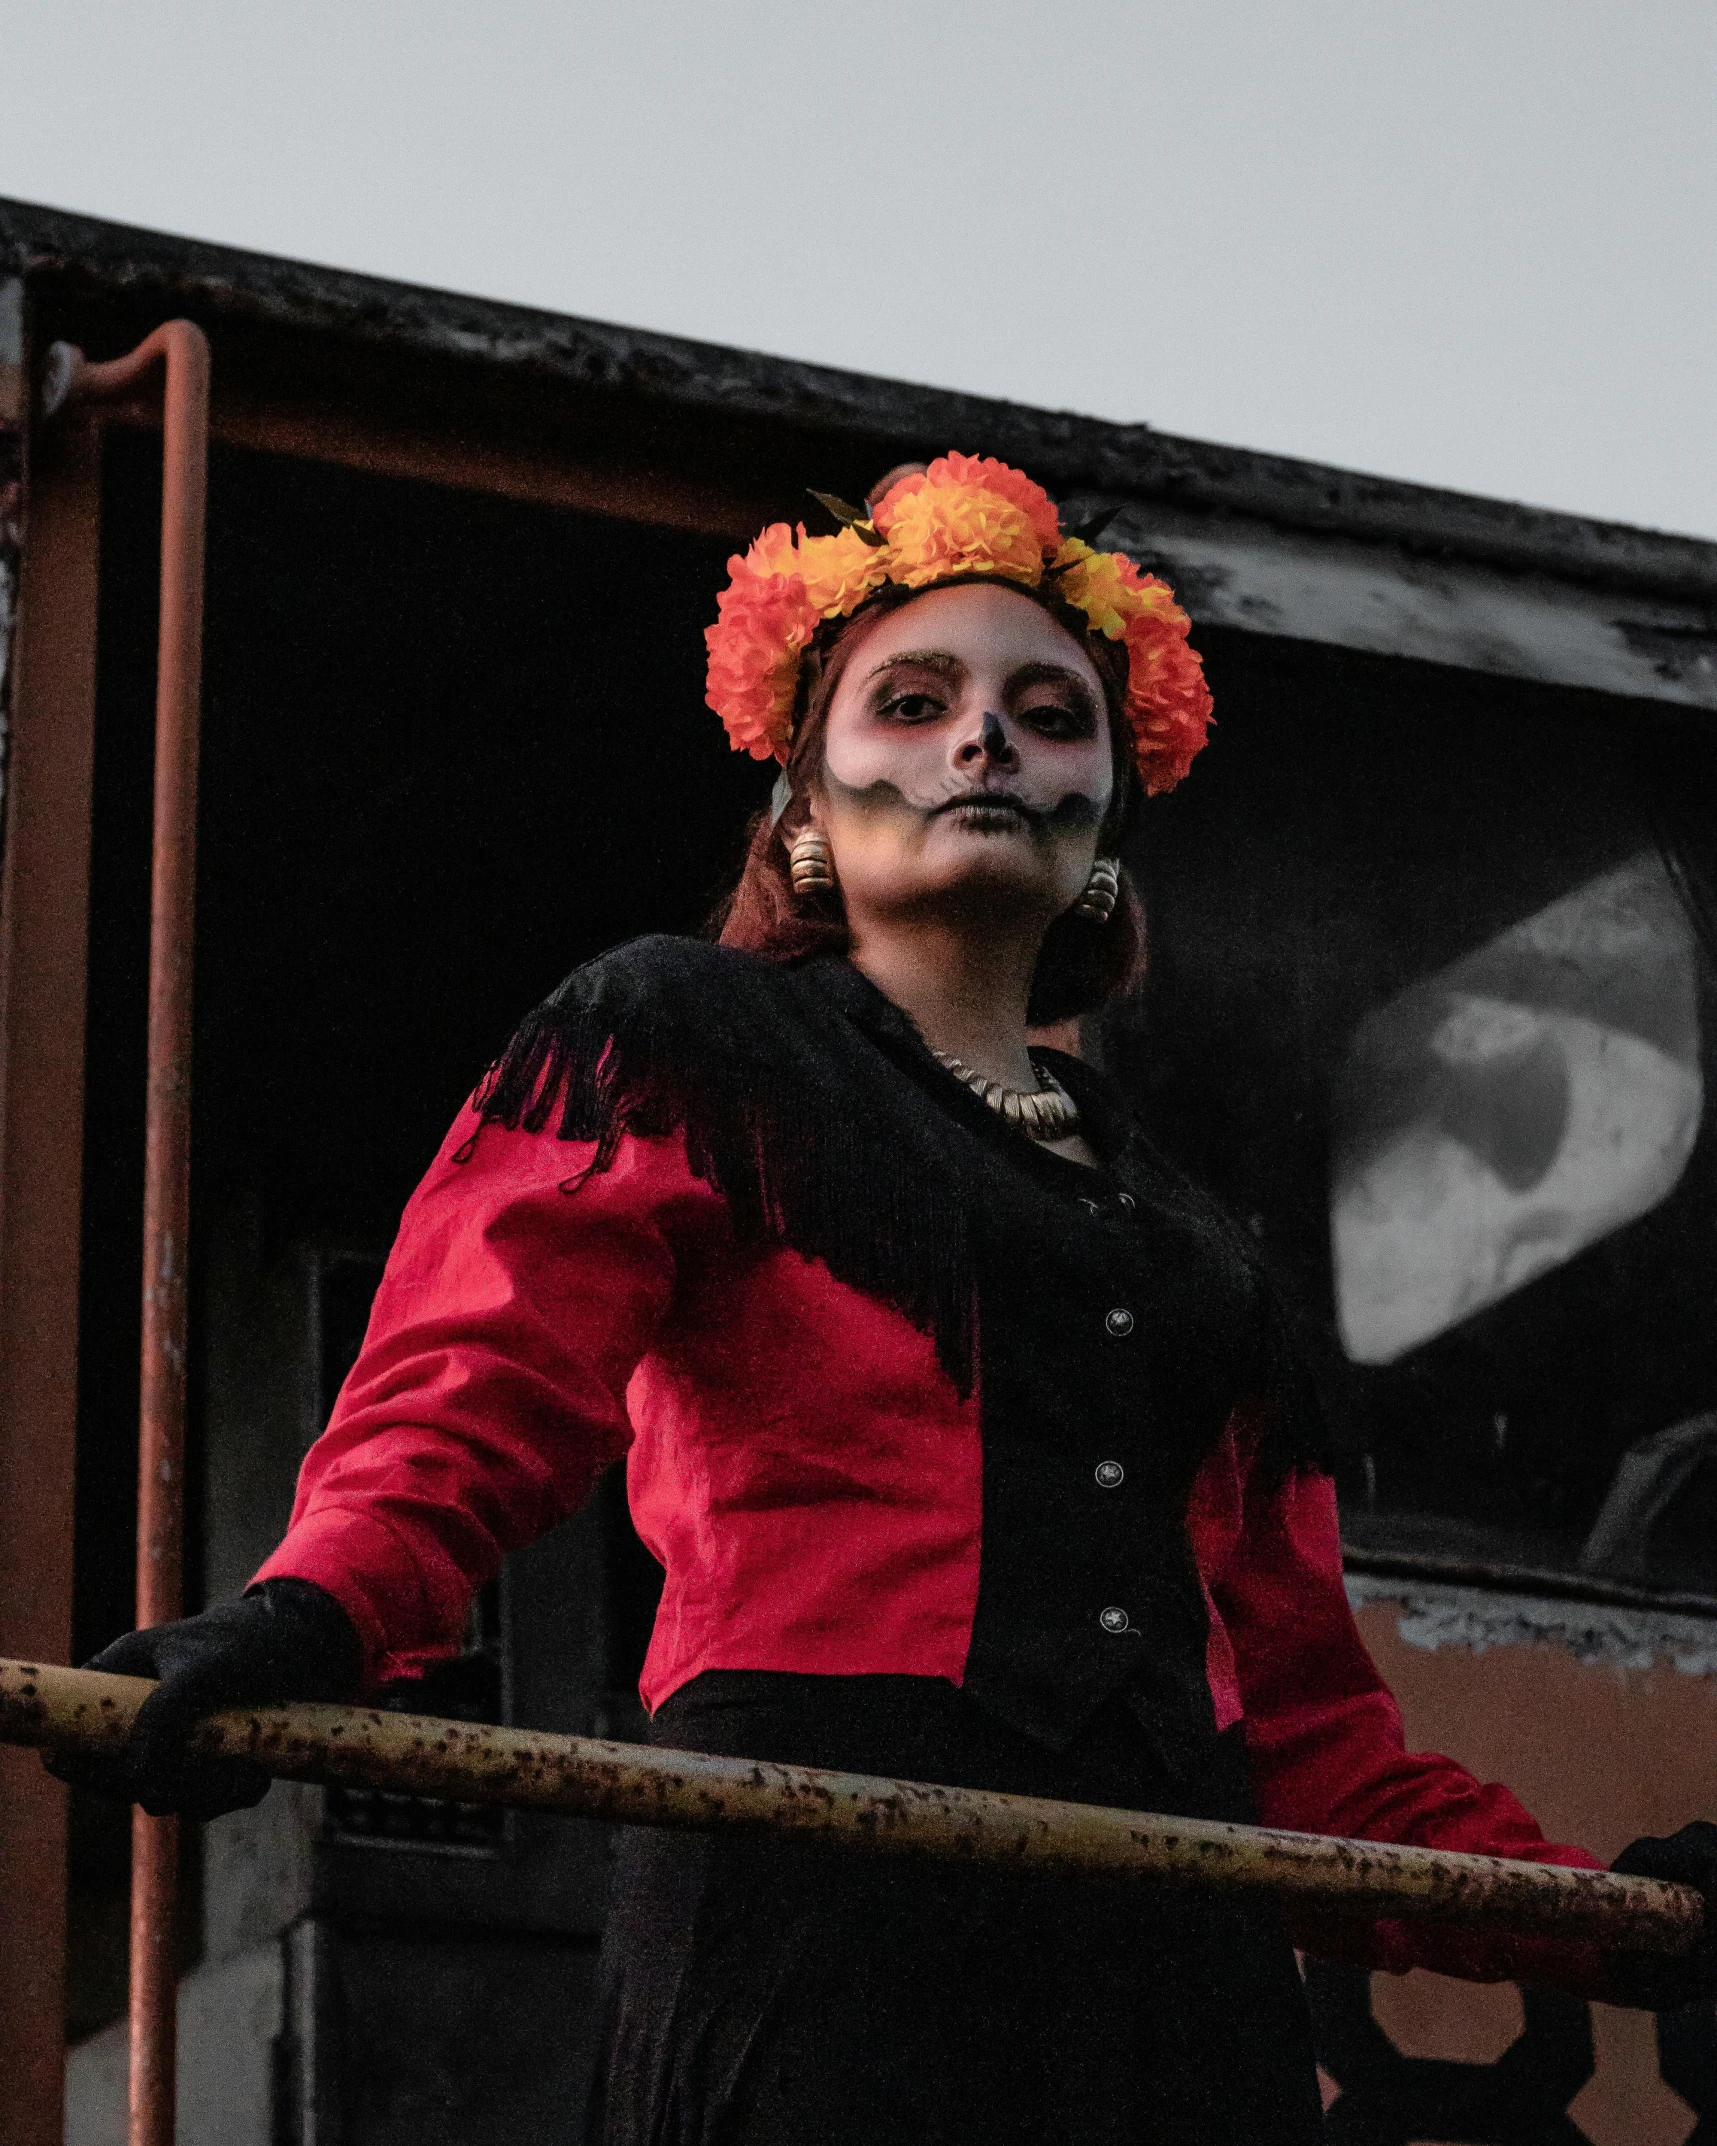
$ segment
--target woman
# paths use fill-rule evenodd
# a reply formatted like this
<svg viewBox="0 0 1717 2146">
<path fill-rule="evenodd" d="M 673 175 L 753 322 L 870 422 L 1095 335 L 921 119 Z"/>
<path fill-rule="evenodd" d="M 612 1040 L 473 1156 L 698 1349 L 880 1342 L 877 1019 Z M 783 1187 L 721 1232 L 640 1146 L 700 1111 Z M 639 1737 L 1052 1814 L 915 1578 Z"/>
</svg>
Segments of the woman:
<svg viewBox="0 0 1717 2146">
<path fill-rule="evenodd" d="M 643 940 L 579 971 L 518 1031 L 408 1207 L 361 1356 L 305 1469 L 290 1532 L 244 1599 L 109 1649 L 100 1666 L 158 1675 L 122 1784 L 152 1808 L 223 1809 L 261 1793 L 259 1775 L 186 1768 L 188 1725 L 223 1701 L 342 1696 L 450 1653 L 473 1591 L 625 1454 L 636 1525 L 667 1573 L 642 1687 L 662 1744 L 1587 1865 L 1583 1851 L 1549 1845 L 1514 1799 L 1440 1758 L 1413 1757 L 1348 1613 L 1316 1417 L 1248 1241 L 1156 1153 L 1099 1076 L 1027 1035 L 1090 1010 L 1136 978 L 1142 924 L 1117 853 L 1140 796 L 1172 787 L 1205 739 L 1209 694 L 1168 590 L 1060 525 L 1041 488 L 997 462 L 954 455 L 896 473 L 829 538 L 772 527 L 733 568 L 710 639 L 710 697 L 737 746 L 783 763 L 772 812 L 758 826 L 718 944 Z M 637 1832 L 623 1837 L 605 1957 L 606 2050 L 591 2127 L 597 2141 L 988 2145 L 1051 2139 L 1283 2146 L 1317 2137 L 1320 2112 L 1291 1940 L 1398 1968 L 1416 1963 L 1663 2003 L 1713 1986 L 1712 1951 L 1652 1970 L 1585 1949 L 1388 1926 L 1292 1933 L 1268 1912 L 1068 1880 L 841 1860 L 803 1844 Z M 1634 1864 L 1706 1883 L 1713 1828 L 1690 1828 Z"/>
</svg>

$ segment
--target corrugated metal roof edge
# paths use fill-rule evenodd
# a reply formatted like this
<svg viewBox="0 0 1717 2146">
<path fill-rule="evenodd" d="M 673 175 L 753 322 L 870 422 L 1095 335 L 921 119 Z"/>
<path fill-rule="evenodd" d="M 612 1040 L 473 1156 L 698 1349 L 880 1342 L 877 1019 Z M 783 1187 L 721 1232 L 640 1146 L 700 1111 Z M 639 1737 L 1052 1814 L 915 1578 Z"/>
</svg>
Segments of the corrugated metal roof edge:
<svg viewBox="0 0 1717 2146">
<path fill-rule="evenodd" d="M 522 371 L 593 389 L 937 449 L 954 445 L 1001 454 L 1066 493 L 1168 499 L 1215 517 L 1240 516 L 1287 530 L 1388 542 L 1413 553 L 1717 602 L 1717 543 L 1188 439 L 1128 425 L 857 373 L 241 251 L 0 197 L 0 265 L 14 273 L 70 269 L 121 292 L 155 292 L 174 305 L 212 304 L 229 313 L 355 340 Z"/>
</svg>

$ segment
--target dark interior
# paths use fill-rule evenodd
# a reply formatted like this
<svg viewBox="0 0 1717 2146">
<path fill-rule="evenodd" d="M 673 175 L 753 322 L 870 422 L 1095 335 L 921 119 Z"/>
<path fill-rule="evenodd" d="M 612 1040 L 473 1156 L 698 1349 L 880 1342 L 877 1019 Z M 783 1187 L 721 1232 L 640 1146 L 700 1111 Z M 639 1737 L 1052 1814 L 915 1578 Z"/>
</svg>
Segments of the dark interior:
<svg viewBox="0 0 1717 2146">
<path fill-rule="evenodd" d="M 403 1203 L 463 1099 L 522 1013 L 579 960 L 636 932 L 696 929 L 734 869 L 748 816 L 767 796 L 769 775 L 733 754 L 701 700 L 702 627 L 729 548 L 722 542 L 218 448 L 211 467 L 199 876 L 194 1188 L 194 1397 L 206 1396 L 212 1324 L 233 1296 L 235 1262 L 264 1272 L 298 1247 L 319 1250 L 327 1361 L 349 1353 L 375 1271 Z M 105 475 L 91 964 L 77 1542 L 76 1648 L 82 1659 L 132 1623 L 148 849 L 159 482 L 158 442 L 115 434 Z M 77 1799 L 73 1912 L 90 1941 L 74 1946 L 73 2036 L 123 2004 L 124 1815 Z M 187 1601 L 202 1599 L 204 1411 L 193 1398 Z M 620 1569 L 614 1623 L 628 1651 L 649 1615 L 650 1570 Z M 285 1508 L 258 1516 L 277 1535 Z"/>
<path fill-rule="evenodd" d="M 256 1213 L 263 1261 L 296 1239 L 385 1251 L 403 1202 L 463 1099 L 520 1014 L 579 960 L 638 931 L 694 929 L 720 894 L 769 777 L 732 754 L 701 701 L 701 627 L 728 548 L 720 543 L 270 457 L 217 450 L 212 467 L 198 924 L 195 1194 L 200 1214 L 240 1202 Z M 91 1012 L 81 1533 L 109 1546 L 80 1569 L 79 1646 L 92 1646 L 126 1625 L 130 1582 L 112 1551 L 128 1528 L 141 1124 L 158 449 L 123 434 L 113 443 L 106 487 Z"/>
<path fill-rule="evenodd" d="M 702 701 L 702 640 L 729 547 L 722 542 L 274 457 L 218 450 L 212 466 L 197 996 L 195 1211 L 199 1363 L 206 1374 L 235 1241 L 258 1274 L 307 1244 L 325 1253 L 346 1350 L 400 1207 L 461 1101 L 520 1014 L 578 960 L 639 931 L 694 929 L 725 886 L 769 772 L 733 755 Z M 1622 861 L 1670 844 L 1690 903 L 1713 860 L 1674 809 L 1715 772 L 1691 725 L 1580 694 L 1232 634 L 1203 633 L 1220 725 L 1193 781 L 1146 812 L 1131 855 L 1152 915 L 1152 975 L 1144 1003 L 1114 1025 L 1111 1059 L 1165 1144 L 1250 1221 L 1302 1318 L 1339 1453 L 1347 1526 L 1362 1545 L 1450 1551 L 1504 1565 L 1570 1567 L 1625 1447 L 1717 1401 L 1717 1334 L 1706 1310 L 1717 1259 L 1710 1116 L 1675 1190 L 1652 1211 L 1385 1368 L 1347 1363 L 1334 1331 L 1329 1241 L 1329 1093 L 1355 1025 L 1394 994 Z M 130 1624 L 157 443 L 116 434 L 105 487 L 78 1491 L 77 1638 L 80 1659 Z M 123 1916 L 124 1822 L 79 1803 L 74 1838 L 74 2036 L 114 2014 L 114 1916 Z M 1717 1591 L 1694 1477 L 1658 1584 Z M 611 1568 L 620 1652 L 641 1653 L 651 1576 L 623 1555 Z M 1702 1035 L 1713 1033 L 1712 968 L 1700 962 Z M 193 1527 L 189 1600 L 200 1600 L 203 1548 Z"/>
</svg>

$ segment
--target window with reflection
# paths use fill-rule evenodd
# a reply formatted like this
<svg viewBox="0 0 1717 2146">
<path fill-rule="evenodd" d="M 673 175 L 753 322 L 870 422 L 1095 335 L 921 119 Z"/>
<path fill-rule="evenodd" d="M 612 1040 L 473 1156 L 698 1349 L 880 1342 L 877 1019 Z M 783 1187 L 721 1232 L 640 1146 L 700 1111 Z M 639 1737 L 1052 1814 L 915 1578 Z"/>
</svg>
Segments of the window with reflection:
<svg viewBox="0 0 1717 2146">
<path fill-rule="evenodd" d="M 1650 852 L 1588 882 L 1393 998 L 1360 1021 L 1336 1071 L 1331 1108 L 1331 1217 L 1336 1324 L 1346 1355 L 1357 1364 L 1389 1365 L 1657 1207 L 1678 1185 L 1696 1141 L 1702 1110 L 1695 939 L 1663 859 Z"/>
<path fill-rule="evenodd" d="M 1107 1038 L 1113 1063 L 1166 1147 L 1221 1192 L 1256 1236 L 1298 1315 L 1329 1418 L 1350 1548 L 1479 1576 L 1495 1569 L 1717 1599 L 1717 1146 L 1711 1133 L 1711 1054 L 1717 1011 L 1717 769 L 1708 716 L 1437 668 L 1208 635 L 1220 726 L 1194 780 L 1144 815 L 1130 855 L 1151 911 L 1152 969 L 1143 1001 Z"/>
</svg>

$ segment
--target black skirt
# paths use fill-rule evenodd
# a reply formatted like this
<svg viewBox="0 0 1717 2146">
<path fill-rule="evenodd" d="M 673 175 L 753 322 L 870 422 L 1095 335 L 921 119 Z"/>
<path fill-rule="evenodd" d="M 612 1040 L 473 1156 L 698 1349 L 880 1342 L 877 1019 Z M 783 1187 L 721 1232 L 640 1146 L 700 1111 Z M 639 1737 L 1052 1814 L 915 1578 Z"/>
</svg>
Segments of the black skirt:
<svg viewBox="0 0 1717 2146">
<path fill-rule="evenodd" d="M 1305 2007 L 1290 1946 L 1270 1913 L 1113 1883 L 850 1856 L 804 1843 L 630 1829 L 622 1833 L 602 1958 L 603 2045 L 588 2127 L 590 2146 L 1219 2146 L 1315 2146 L 1323 2131 Z M 1145 1725 L 1117 1701 L 1063 1752 L 1027 1742 L 942 1680 L 898 1676 L 818 1677 L 766 1672 L 706 1672 L 661 1707 L 652 1730 L 656 1744 L 1181 1814 L 1245 1820 L 1250 1810 L 1237 1734 L 1214 1740 L 1191 1780 L 1159 1754 Z"/>
</svg>

